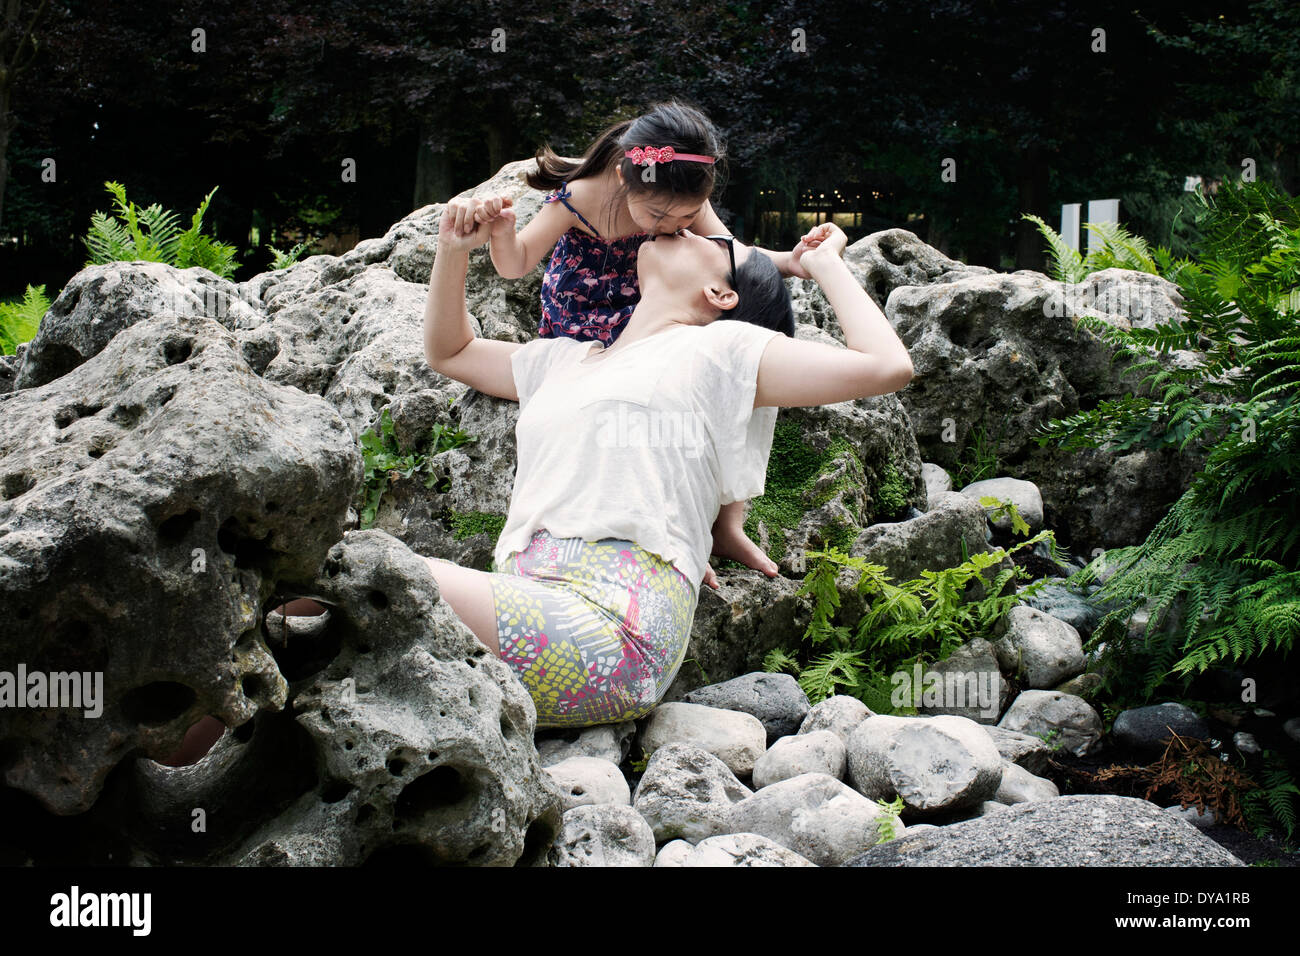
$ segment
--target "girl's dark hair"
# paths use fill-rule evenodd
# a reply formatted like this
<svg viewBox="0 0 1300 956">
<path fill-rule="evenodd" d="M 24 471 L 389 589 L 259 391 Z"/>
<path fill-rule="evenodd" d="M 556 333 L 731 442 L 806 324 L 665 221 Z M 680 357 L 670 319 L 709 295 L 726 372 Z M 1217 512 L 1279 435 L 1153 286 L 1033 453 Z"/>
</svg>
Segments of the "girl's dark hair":
<svg viewBox="0 0 1300 956">
<path fill-rule="evenodd" d="M 719 318 L 747 322 L 763 328 L 776 330 L 791 338 L 795 337 L 795 320 L 790 293 L 775 263 L 765 254 L 751 247 L 751 252 L 736 270 L 738 302 L 734 308 L 721 314 Z"/>
<path fill-rule="evenodd" d="M 640 117 L 615 123 L 602 132 L 579 161 L 561 158 L 547 145 L 537 152 L 538 171 L 527 174 L 526 181 L 533 188 L 548 191 L 559 188 L 561 183 L 600 174 L 621 162 L 624 184 L 614 202 L 627 194 L 656 192 L 688 197 L 708 198 L 725 178 L 725 152 L 718 131 L 701 111 L 676 100 L 655 105 Z M 674 151 L 715 157 L 715 164 L 684 161 L 654 164 L 652 178 L 642 178 L 648 167 L 636 165 L 623 154 L 636 146 L 673 147 Z"/>
</svg>

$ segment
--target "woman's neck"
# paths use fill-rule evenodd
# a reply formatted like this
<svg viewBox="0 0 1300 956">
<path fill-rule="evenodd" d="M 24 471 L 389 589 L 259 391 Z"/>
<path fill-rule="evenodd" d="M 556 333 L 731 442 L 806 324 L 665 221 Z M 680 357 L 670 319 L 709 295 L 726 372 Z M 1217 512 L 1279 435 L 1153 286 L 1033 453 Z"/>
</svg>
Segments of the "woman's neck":
<svg viewBox="0 0 1300 956">
<path fill-rule="evenodd" d="M 641 297 L 634 308 L 627 324 L 612 348 L 623 342 L 631 343 L 674 327 L 685 325 L 701 325 L 704 317 L 684 305 L 668 290 L 653 290 L 648 293 L 643 290 Z"/>
</svg>

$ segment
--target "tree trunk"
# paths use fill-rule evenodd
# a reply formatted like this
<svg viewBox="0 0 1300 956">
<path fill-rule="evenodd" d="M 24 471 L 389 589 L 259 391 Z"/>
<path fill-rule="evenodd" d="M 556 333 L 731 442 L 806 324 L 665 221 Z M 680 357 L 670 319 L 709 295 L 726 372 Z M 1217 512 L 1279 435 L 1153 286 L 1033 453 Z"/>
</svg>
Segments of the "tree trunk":
<svg viewBox="0 0 1300 956">
<path fill-rule="evenodd" d="M 415 183 L 412 208 L 417 209 L 429 204 L 444 202 L 453 196 L 451 165 L 445 152 L 431 150 L 426 143 L 430 125 L 426 122 L 422 122 L 418 132 Z"/>
<path fill-rule="evenodd" d="M 11 127 L 10 100 L 10 90 L 7 83 L 7 77 L 0 76 L 0 236 L 4 236 L 4 204 L 5 190 L 9 173 L 9 165 L 7 157 L 7 149 L 10 137 Z M 4 72 L 0 66 L 0 73 Z"/>
<path fill-rule="evenodd" d="M 1043 272 L 1046 267 L 1045 251 L 1041 235 L 1032 221 L 1019 218 L 1024 213 L 1036 214 L 1049 223 L 1054 220 L 1045 207 L 1049 182 L 1049 172 L 1044 152 L 1040 146 L 1034 145 L 1020 152 L 1018 168 L 1019 202 L 1016 212 L 1017 221 L 1016 226 L 1017 247 L 1016 252 L 1016 268 Z"/>
<path fill-rule="evenodd" d="M 490 168 L 484 178 L 490 178 L 506 164 L 520 157 L 515 155 L 515 127 L 508 103 L 502 97 L 493 101 L 486 122 L 488 156 Z"/>
</svg>

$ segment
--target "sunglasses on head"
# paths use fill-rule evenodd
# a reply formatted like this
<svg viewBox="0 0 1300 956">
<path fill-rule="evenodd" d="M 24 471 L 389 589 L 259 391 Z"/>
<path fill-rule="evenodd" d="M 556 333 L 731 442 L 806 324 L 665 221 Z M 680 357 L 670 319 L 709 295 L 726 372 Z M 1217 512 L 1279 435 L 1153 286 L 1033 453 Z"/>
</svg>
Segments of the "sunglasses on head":
<svg viewBox="0 0 1300 956">
<path fill-rule="evenodd" d="M 730 235 L 716 234 L 703 237 L 710 240 L 716 240 L 726 242 L 730 263 L 730 276 L 731 286 L 733 290 L 738 290 L 734 248 L 735 237 Z"/>
</svg>

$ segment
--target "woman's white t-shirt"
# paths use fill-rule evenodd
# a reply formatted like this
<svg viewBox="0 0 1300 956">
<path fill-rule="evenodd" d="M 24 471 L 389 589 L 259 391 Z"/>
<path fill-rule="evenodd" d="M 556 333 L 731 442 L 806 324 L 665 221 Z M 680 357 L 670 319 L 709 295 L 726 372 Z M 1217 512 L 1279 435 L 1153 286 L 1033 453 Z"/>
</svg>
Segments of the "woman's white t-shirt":
<svg viewBox="0 0 1300 956">
<path fill-rule="evenodd" d="M 500 568 L 512 553 L 526 548 L 535 530 L 543 528 L 556 537 L 627 539 L 671 562 L 699 591 L 712 547 L 712 529 L 721 505 L 762 495 L 777 412 L 776 406 L 753 407 L 759 363 L 766 345 L 781 332 L 737 320 L 717 319 L 704 326 L 675 326 L 619 347 L 614 354 L 584 363 L 594 343 L 564 337 L 535 339 L 514 352 L 511 361 L 521 410 L 516 428 L 518 460 L 508 517 L 493 556 Z"/>
</svg>

